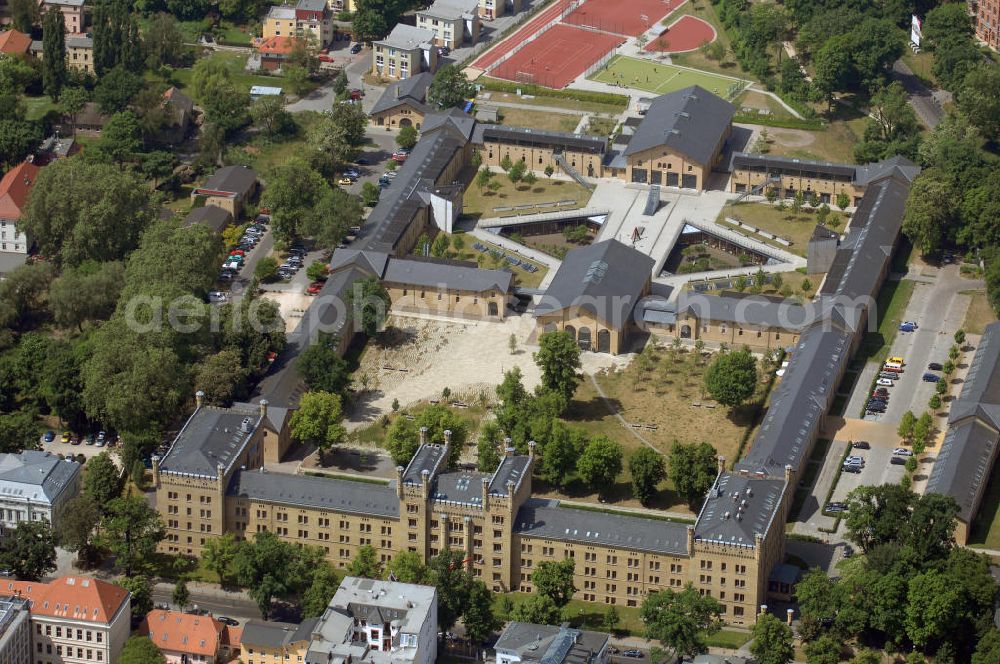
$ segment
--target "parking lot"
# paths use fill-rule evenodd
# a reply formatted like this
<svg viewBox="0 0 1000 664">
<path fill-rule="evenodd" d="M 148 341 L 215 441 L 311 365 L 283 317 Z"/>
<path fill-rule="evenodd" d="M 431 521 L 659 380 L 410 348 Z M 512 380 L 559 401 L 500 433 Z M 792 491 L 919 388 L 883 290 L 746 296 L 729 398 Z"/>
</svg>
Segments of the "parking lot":
<svg viewBox="0 0 1000 664">
<path fill-rule="evenodd" d="M 876 486 L 884 484 L 899 484 L 905 472 L 904 465 L 891 465 L 892 451 L 898 444 L 891 442 L 868 441 L 872 449 L 852 449 L 850 454 L 864 459 L 865 465 L 860 473 L 842 472 L 833 493 L 832 502 L 845 502 L 850 491 L 862 485 L 871 486 Z M 842 459 L 829 454 L 825 463 L 834 464 L 834 472 Z"/>
</svg>

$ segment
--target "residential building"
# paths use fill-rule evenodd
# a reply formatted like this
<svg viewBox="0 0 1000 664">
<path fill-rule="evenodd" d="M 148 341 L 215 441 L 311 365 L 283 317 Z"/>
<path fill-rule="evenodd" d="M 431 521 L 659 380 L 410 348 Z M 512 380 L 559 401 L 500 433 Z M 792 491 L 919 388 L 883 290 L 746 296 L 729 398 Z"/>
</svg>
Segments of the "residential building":
<svg viewBox="0 0 1000 664">
<path fill-rule="evenodd" d="M 343 12 L 355 12 L 357 9 L 357 5 L 356 0 L 328 0 L 328 6 L 330 10 L 336 14 Z"/>
<path fill-rule="evenodd" d="M 396 81 L 390 84 L 379 98 L 369 114 L 372 124 L 390 129 L 399 127 L 412 126 L 419 130 L 426 114 L 433 112 L 433 107 L 426 103 L 426 94 L 434 76 L 428 72 L 421 72 L 408 78 Z"/>
<path fill-rule="evenodd" d="M 972 17 L 976 37 L 995 51 L 1000 50 L 1000 0 L 968 0 L 969 10 Z"/>
<path fill-rule="evenodd" d="M 25 263 L 31 244 L 30 239 L 18 229 L 18 223 L 26 206 L 28 197 L 41 169 L 33 162 L 23 162 L 6 173 L 0 181 L 0 277 Z"/>
<path fill-rule="evenodd" d="M 934 465 L 927 487 L 927 491 L 953 496 L 959 508 L 955 537 L 957 542 L 967 544 L 973 521 L 978 513 L 987 485 L 992 477 L 998 449 L 1000 424 L 1000 322 L 993 322 L 986 327 L 977 347 L 958 398 L 952 404 L 948 421 L 948 429 Z"/>
<path fill-rule="evenodd" d="M 569 333 L 577 342 L 581 349 L 614 354 L 627 353 L 630 339 L 637 330 L 632 313 L 641 299 L 650 293 L 654 259 L 614 239 L 610 239 L 568 252 L 541 299 L 532 310 L 539 334 L 557 330 Z"/>
<path fill-rule="evenodd" d="M 306 657 L 312 638 L 313 630 L 320 619 L 312 618 L 297 624 L 268 621 L 251 620 L 244 624 L 241 642 L 240 661 L 246 664 L 285 664 L 289 662 L 303 663 Z"/>
<path fill-rule="evenodd" d="M 95 74 L 93 54 L 93 39 L 90 34 L 82 33 L 66 34 L 65 40 L 66 60 L 67 66 L 90 74 Z M 37 59 L 41 61 L 44 57 L 44 49 L 41 41 L 32 41 L 29 52 Z"/>
<path fill-rule="evenodd" d="M 565 625 L 557 626 L 511 621 L 504 629 L 494 646 L 497 664 L 605 664 L 609 659 L 609 646 L 610 638 L 608 634 L 571 628 Z"/>
<path fill-rule="evenodd" d="M 130 593 L 121 586 L 89 577 L 66 576 L 58 578 L 49 583 L 0 579 L 0 592 L 27 600 L 30 606 L 31 649 L 33 654 L 33 664 L 88 664 L 116 662 L 130 633 L 131 608 Z"/>
<path fill-rule="evenodd" d="M 194 116 L 194 104 L 192 100 L 177 88 L 172 86 L 163 93 L 163 108 L 167 116 L 165 126 L 156 134 L 156 139 L 159 143 L 170 144 L 177 144 L 183 142 L 186 137 Z"/>
<path fill-rule="evenodd" d="M 480 16 L 486 20 L 490 20 L 507 15 L 520 12 L 523 5 L 523 0 L 479 0 L 479 10 Z"/>
<path fill-rule="evenodd" d="M 79 152 L 80 147 L 72 137 L 62 137 L 58 131 L 43 140 L 36 152 L 33 163 L 40 166 L 45 165 L 53 161 L 71 156 Z"/>
<path fill-rule="evenodd" d="M 364 270 L 380 280 L 388 293 L 394 310 L 411 311 L 462 318 L 503 320 L 513 296 L 513 277 L 509 271 L 480 269 L 473 263 L 427 258 L 396 258 L 380 252 L 348 249 L 337 249 L 330 264 L 331 274 L 348 268 Z"/>
<path fill-rule="evenodd" d="M 299 0 L 294 7 L 286 5 L 272 6 L 264 20 L 262 36 L 265 41 L 275 37 L 287 37 L 303 39 L 315 46 L 323 49 L 334 39 L 335 27 L 332 13 L 325 0 Z"/>
<path fill-rule="evenodd" d="M 86 27 L 86 11 L 85 0 L 41 0 L 40 4 L 40 8 L 43 13 L 54 7 L 62 12 L 65 26 L 66 32 L 71 34 L 82 33 Z"/>
<path fill-rule="evenodd" d="M 81 481 L 81 465 L 75 461 L 61 458 L 48 452 L 25 450 L 16 454 L 12 453 L 0 454 L 0 534 L 24 521 L 47 521 L 57 530 L 67 503 L 79 494 Z"/>
<path fill-rule="evenodd" d="M 0 32 L 0 54 L 7 56 L 25 56 L 29 54 L 32 41 L 30 36 L 15 29 L 11 28 Z"/>
<path fill-rule="evenodd" d="M 258 187 L 258 180 L 255 172 L 245 166 L 235 165 L 224 167 L 216 171 L 202 186 L 195 189 L 191 195 L 192 201 L 196 203 L 200 200 L 203 205 L 214 205 L 227 211 L 236 219 L 241 218 L 244 205 L 255 195 Z"/>
<path fill-rule="evenodd" d="M 374 664 L 432 664 L 436 661 L 438 636 L 437 601 L 436 587 L 354 577 L 344 577 L 334 596 L 312 630 L 312 637 L 305 660 L 306 664 L 326 664 L 333 661 L 362 661 Z"/>
<path fill-rule="evenodd" d="M 206 205 L 192 209 L 185 219 L 185 226 L 191 226 L 197 224 L 202 224 L 208 226 L 214 233 L 221 234 L 226 227 L 233 222 L 233 216 L 229 211 L 215 205 Z"/>
<path fill-rule="evenodd" d="M 84 110 L 77 115 L 74 124 L 69 127 L 79 133 L 94 135 L 100 134 L 104 126 L 110 118 L 107 114 L 101 112 L 99 105 L 95 102 L 87 102 L 84 107 Z"/>
<path fill-rule="evenodd" d="M 168 664 L 186 664 L 190 662 L 203 662 L 207 664 L 215 664 L 227 662 L 239 655 L 241 628 L 224 625 L 210 615 L 198 615 L 177 611 L 153 609 L 142 621 L 138 628 L 138 634 L 149 637 L 163 655 Z"/>
<path fill-rule="evenodd" d="M 436 72 L 438 56 L 437 49 L 434 43 L 435 35 L 433 31 L 400 23 L 396 25 L 386 38 L 373 43 L 373 60 L 372 75 L 389 80 L 405 79 L 424 71 L 432 73 Z"/>
<path fill-rule="evenodd" d="M 607 138 L 505 125 L 477 124 L 472 140 L 481 155 L 483 164 L 497 168 L 506 159 L 524 162 L 529 170 L 543 173 L 550 165 L 554 170 L 567 167 L 588 177 L 601 177 L 605 175 L 605 164 L 611 155 Z"/>
<path fill-rule="evenodd" d="M 481 24 L 479 13 L 479 0 L 435 0 L 430 7 L 416 12 L 416 27 L 434 32 L 435 44 L 440 47 L 457 48 L 465 43 L 474 44 L 478 41 Z"/>
<path fill-rule="evenodd" d="M 32 658 L 29 601 L 16 595 L 0 596 L 0 661 L 4 664 L 32 664 Z"/>
<path fill-rule="evenodd" d="M 739 294 L 712 295 L 689 291 L 681 294 L 676 303 L 676 322 L 666 326 L 671 336 L 684 340 L 696 341 L 700 340 L 716 345 L 726 344 L 730 347 L 747 346 L 756 351 L 787 348 L 797 343 L 801 332 L 807 326 L 809 313 L 805 307 L 782 298 Z"/>
<path fill-rule="evenodd" d="M 256 47 L 260 60 L 260 69 L 268 71 L 279 71 L 294 49 L 296 38 L 285 36 L 272 36 L 272 37 L 264 39 L 257 43 Z"/>
</svg>

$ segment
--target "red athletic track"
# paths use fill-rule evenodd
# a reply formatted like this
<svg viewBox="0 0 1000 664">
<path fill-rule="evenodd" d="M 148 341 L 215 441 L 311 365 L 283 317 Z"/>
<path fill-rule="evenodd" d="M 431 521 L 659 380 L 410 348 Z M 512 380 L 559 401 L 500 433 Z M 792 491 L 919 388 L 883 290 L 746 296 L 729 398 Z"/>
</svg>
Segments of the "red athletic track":
<svg viewBox="0 0 1000 664">
<path fill-rule="evenodd" d="M 640 35 L 682 4 L 685 0 L 587 0 L 564 19 L 564 23 L 593 27 L 605 32 L 634 36 Z M 647 21 L 640 20 L 640 15 L 646 15 Z"/>
<path fill-rule="evenodd" d="M 541 27 L 557 18 L 566 8 L 569 4 L 569 0 L 557 0 L 549 6 L 532 18 L 516 31 L 483 55 L 473 63 L 472 67 L 485 70 L 510 51 L 536 33 Z"/>
<path fill-rule="evenodd" d="M 688 15 L 684 15 L 659 37 L 650 41 L 645 47 L 645 51 L 676 53 L 697 50 L 704 42 L 714 42 L 717 36 L 716 32 L 712 25 L 702 19 Z M 667 48 L 662 48 L 665 40 Z"/>
<path fill-rule="evenodd" d="M 519 72 L 533 74 L 533 83 L 553 88 L 563 88 L 571 82 L 612 49 L 624 42 L 622 38 L 607 34 L 561 24 L 557 24 L 538 38 L 531 42 L 490 73 L 494 77 L 517 81 Z"/>
</svg>

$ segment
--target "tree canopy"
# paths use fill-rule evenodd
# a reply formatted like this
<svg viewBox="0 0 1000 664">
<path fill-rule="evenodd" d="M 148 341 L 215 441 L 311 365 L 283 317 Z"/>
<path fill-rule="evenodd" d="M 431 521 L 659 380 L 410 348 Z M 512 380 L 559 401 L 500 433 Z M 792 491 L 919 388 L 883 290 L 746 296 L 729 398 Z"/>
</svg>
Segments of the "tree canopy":
<svg viewBox="0 0 1000 664">
<path fill-rule="evenodd" d="M 748 349 L 744 348 L 739 350 L 720 353 L 707 370 L 705 376 L 705 386 L 710 395 L 721 404 L 730 407 L 735 407 L 743 404 L 753 396 L 758 379 L 756 358 L 752 355 Z"/>
</svg>

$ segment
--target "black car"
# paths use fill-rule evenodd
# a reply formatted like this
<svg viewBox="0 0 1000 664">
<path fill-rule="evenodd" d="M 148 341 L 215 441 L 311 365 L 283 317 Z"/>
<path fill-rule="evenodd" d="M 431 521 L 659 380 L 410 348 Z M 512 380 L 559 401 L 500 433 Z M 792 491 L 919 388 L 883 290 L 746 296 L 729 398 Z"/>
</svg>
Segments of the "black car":
<svg viewBox="0 0 1000 664">
<path fill-rule="evenodd" d="M 361 43 L 356 43 L 351 47 L 350 52 L 351 54 L 355 54 L 359 53 L 362 49 L 362 47 Z"/>
<path fill-rule="evenodd" d="M 889 462 L 893 465 L 905 465 L 907 460 L 905 458 L 897 456 L 892 456 Z"/>
<path fill-rule="evenodd" d="M 943 365 L 939 363 L 933 362 L 932 362 L 928 364 L 928 369 L 934 371 L 942 371 L 943 369 Z"/>
<path fill-rule="evenodd" d="M 239 626 L 239 621 L 229 617 L 225 616 L 218 616 L 216 619 L 220 622 L 226 625 L 231 626 Z"/>
<path fill-rule="evenodd" d="M 843 472 L 858 474 L 862 473 L 862 467 L 858 465 L 844 465 L 842 468 Z"/>
<path fill-rule="evenodd" d="M 852 443 L 852 448 L 857 449 L 869 449 L 871 448 L 870 444 L 866 441 L 856 441 Z"/>
</svg>

